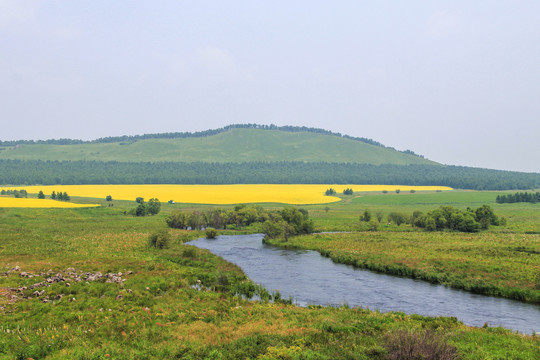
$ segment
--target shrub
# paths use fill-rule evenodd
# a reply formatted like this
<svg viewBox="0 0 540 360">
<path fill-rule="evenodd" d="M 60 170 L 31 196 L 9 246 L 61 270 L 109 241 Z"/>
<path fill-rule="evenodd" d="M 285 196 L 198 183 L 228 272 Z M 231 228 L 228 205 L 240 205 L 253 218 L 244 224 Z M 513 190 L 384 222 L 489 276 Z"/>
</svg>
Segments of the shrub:
<svg viewBox="0 0 540 360">
<path fill-rule="evenodd" d="M 393 212 L 388 215 L 388 220 L 395 223 L 395 224 L 399 226 L 402 224 L 407 222 L 407 218 L 404 214 L 397 212 Z"/>
<path fill-rule="evenodd" d="M 150 246 L 155 248 L 160 249 L 168 248 L 170 243 L 171 238 L 169 232 L 166 230 L 161 230 L 159 231 L 154 233 L 149 236 L 149 244 Z"/>
<path fill-rule="evenodd" d="M 205 232 L 207 240 L 208 239 L 215 239 L 217 235 L 217 230 L 211 227 L 207 227 Z"/>
<path fill-rule="evenodd" d="M 183 250 L 182 256 L 188 258 L 195 258 L 197 253 L 196 252 L 195 248 L 193 246 L 189 246 Z"/>
<path fill-rule="evenodd" d="M 160 212 L 161 204 L 158 198 L 152 198 L 148 201 L 147 206 L 147 208 L 148 214 L 153 215 L 155 215 L 159 213 Z"/>
<path fill-rule="evenodd" d="M 403 330 L 399 330 L 387 335 L 385 341 L 387 349 L 389 353 L 389 359 L 394 360 L 450 360 L 457 359 L 457 351 L 455 347 L 447 343 L 445 337 L 433 330 L 417 331 Z"/>
<path fill-rule="evenodd" d="M 144 203 L 144 198 L 142 197 L 137 197 L 135 201 L 140 204 L 143 203 Z"/>
<path fill-rule="evenodd" d="M 174 211 L 166 218 L 166 222 L 169 227 L 179 229 L 183 229 L 187 227 L 187 219 L 186 214 L 180 211 Z"/>
<path fill-rule="evenodd" d="M 371 219 L 369 222 L 368 227 L 370 231 L 376 231 L 378 230 L 379 222 L 378 223 L 375 219 Z"/>
<path fill-rule="evenodd" d="M 369 222 L 371 220 L 372 216 L 369 210 L 365 210 L 363 214 L 363 215 L 360 216 L 360 221 Z"/>
<path fill-rule="evenodd" d="M 330 188 L 326 190 L 325 195 L 330 196 L 334 195 L 336 194 L 336 190 L 332 188 Z"/>
<path fill-rule="evenodd" d="M 105 199 L 107 200 L 105 201 L 112 201 L 113 200 L 111 195 L 107 195 Z"/>
</svg>

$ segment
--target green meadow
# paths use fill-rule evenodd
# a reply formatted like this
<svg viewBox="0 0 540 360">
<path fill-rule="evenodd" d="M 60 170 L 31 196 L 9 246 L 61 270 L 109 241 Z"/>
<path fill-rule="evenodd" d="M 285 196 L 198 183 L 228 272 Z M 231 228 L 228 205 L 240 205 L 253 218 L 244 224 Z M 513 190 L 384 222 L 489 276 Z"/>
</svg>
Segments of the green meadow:
<svg viewBox="0 0 540 360">
<path fill-rule="evenodd" d="M 314 306 L 303 308 L 294 306 L 252 283 L 239 268 L 206 251 L 184 244 L 188 240 L 204 236 L 204 232 L 167 229 L 165 219 L 171 211 L 212 207 L 187 204 L 162 204 L 162 211 L 155 216 L 137 217 L 124 214 L 136 205 L 135 201 L 102 201 L 100 208 L 78 209 L 0 209 L 0 359 L 284 359 L 400 359 L 400 348 L 408 344 L 423 344 L 434 358 L 463 359 L 537 359 L 540 355 L 540 338 L 531 334 L 519 334 L 500 328 L 471 328 L 450 317 L 433 318 L 396 312 L 386 313 L 344 306 L 338 308 Z M 341 201 L 325 205 L 303 206 L 313 219 L 317 231 L 349 231 L 341 234 L 317 234 L 275 241 L 275 245 L 315 249 L 337 261 L 398 275 L 419 278 L 473 291 L 538 303 L 540 263 L 539 204 L 495 204 L 496 192 L 453 191 L 437 193 L 370 193 L 341 196 Z M 483 204 L 491 206 L 497 215 L 507 217 L 507 225 L 472 234 L 449 232 L 427 232 L 406 224 L 389 224 L 386 217 L 393 211 L 410 215 L 417 210 L 426 212 L 444 204 L 458 208 L 477 207 Z M 167 230 L 171 237 L 170 247 L 162 250 L 148 247 L 148 237 L 159 230 Z M 377 231 L 368 231 L 358 218 L 366 210 L 384 215 Z M 221 234 L 259 232 L 261 228 L 255 227 L 220 231 Z M 262 204 L 267 209 L 280 209 L 282 204 Z M 76 198 L 72 201 L 96 203 L 96 199 Z M 249 300 L 254 295 L 262 300 Z"/>
<path fill-rule="evenodd" d="M 335 162 L 337 158 L 343 163 L 390 164 L 436 164 L 435 162 L 391 149 L 333 135 L 304 132 L 290 132 L 275 130 L 247 129 L 233 129 L 210 136 L 169 139 L 158 138 L 132 141 L 95 142 L 67 145 L 43 144 L 21 144 L 17 146 L 0 146 L 0 159 L 68 161 L 85 160 L 89 161 L 158 162 L 168 161 L 173 162 L 222 162 L 278 161 Z"/>
</svg>

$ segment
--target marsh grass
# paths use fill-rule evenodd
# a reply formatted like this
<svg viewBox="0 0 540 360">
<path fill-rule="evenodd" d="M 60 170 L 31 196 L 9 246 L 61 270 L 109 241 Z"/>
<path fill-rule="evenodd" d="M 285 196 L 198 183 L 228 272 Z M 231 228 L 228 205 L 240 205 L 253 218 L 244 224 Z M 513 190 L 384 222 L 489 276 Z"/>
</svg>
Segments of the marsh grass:
<svg viewBox="0 0 540 360">
<path fill-rule="evenodd" d="M 171 247 L 159 250 L 147 245 L 149 235 L 165 228 L 165 218 L 172 209 L 190 209 L 193 205 L 166 205 L 161 213 L 152 217 L 133 217 L 122 214 L 135 203 L 115 201 L 115 206 L 87 209 L 0 209 L 0 359 L 106 359 L 220 358 L 225 359 L 252 358 L 309 358 L 313 359 L 388 358 L 386 335 L 402 329 L 435 329 L 447 338 L 463 359 L 507 358 L 518 359 L 536 359 L 540 348 L 538 337 L 518 335 L 503 329 L 477 329 L 464 326 L 452 318 L 433 318 L 393 313 L 382 314 L 359 308 L 301 307 L 270 301 L 271 295 L 247 279 L 239 268 L 204 250 L 182 244 L 205 233 L 171 229 Z M 79 272 L 122 273 L 123 282 L 108 282 L 104 279 L 93 281 L 59 281 L 38 289 L 46 292 L 35 297 L 30 286 L 58 273 L 66 275 L 70 267 Z M 328 214 L 320 223 L 339 225 L 348 214 L 354 214 L 356 206 L 354 202 L 332 205 L 332 211 L 326 213 L 323 206 L 308 207 L 310 213 Z M 32 274 L 32 278 L 20 276 L 22 271 Z M 531 245 L 515 243 L 525 249 L 531 249 Z M 4 273 L 18 265 L 21 270 Z M 256 295 L 264 301 L 248 300 Z M 243 232 L 255 232 L 252 227 Z M 27 289 L 19 292 L 24 285 Z"/>
</svg>

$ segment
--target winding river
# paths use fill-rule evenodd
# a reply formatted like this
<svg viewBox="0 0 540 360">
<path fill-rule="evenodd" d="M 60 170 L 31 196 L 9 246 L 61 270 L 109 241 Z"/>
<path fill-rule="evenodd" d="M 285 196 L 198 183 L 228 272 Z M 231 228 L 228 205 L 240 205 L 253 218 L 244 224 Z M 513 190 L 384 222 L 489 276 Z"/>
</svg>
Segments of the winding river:
<svg viewBox="0 0 540 360">
<path fill-rule="evenodd" d="M 470 326 L 482 326 L 486 323 L 490 326 L 500 326 L 527 334 L 540 331 L 540 306 L 511 300 L 474 294 L 416 280 L 375 273 L 365 270 L 356 269 L 351 266 L 335 263 L 314 251 L 282 249 L 263 244 L 261 234 L 251 235 L 220 236 L 213 240 L 203 238 L 186 243 L 206 249 L 232 263 L 238 265 L 251 280 L 263 286 L 270 292 L 278 290 L 284 298 L 292 297 L 297 305 L 304 306 L 311 304 L 336 306 L 340 305 L 359 306 L 384 312 L 391 311 L 401 311 L 409 314 L 413 313 L 430 316 L 453 316 Z"/>
</svg>

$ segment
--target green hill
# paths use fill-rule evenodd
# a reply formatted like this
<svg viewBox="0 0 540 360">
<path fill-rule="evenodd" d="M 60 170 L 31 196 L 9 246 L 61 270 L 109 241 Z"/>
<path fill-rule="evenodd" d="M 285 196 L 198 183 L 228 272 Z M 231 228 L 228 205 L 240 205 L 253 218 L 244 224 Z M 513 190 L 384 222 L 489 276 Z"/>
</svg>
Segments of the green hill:
<svg viewBox="0 0 540 360">
<path fill-rule="evenodd" d="M 108 138 L 89 142 L 69 141 L 64 145 L 59 145 L 57 140 L 51 143 L 22 141 L 10 143 L 5 142 L 0 145 L 0 159 L 77 161 L 81 160 L 134 162 L 244 162 L 263 161 L 267 162 L 282 161 L 354 163 L 361 164 L 394 164 L 398 165 L 421 164 L 437 164 L 411 153 L 397 151 L 369 140 L 353 138 L 327 132 L 323 130 L 287 127 L 289 130 L 236 127 L 232 126 L 215 131 L 210 131 L 210 135 L 202 136 L 197 133 L 193 136 L 176 137 L 172 134 L 159 134 L 144 136 L 117 138 Z"/>
</svg>

